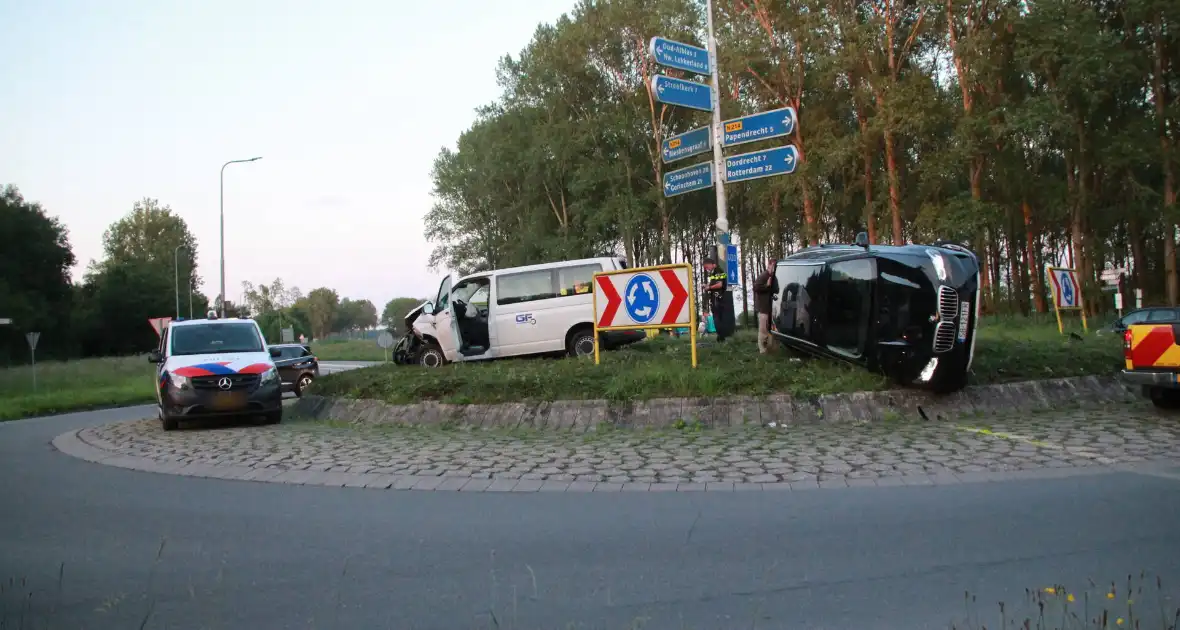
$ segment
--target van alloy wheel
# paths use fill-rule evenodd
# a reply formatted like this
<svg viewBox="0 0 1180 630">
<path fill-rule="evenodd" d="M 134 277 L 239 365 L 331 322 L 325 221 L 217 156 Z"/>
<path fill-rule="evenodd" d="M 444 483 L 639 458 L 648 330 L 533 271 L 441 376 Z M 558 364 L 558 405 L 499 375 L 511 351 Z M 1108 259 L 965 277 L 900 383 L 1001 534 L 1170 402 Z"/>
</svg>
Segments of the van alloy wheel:
<svg viewBox="0 0 1180 630">
<path fill-rule="evenodd" d="M 419 356 L 419 364 L 424 367 L 433 368 L 441 367 L 445 362 L 445 358 L 438 347 L 432 345 L 424 348 Z"/>
</svg>

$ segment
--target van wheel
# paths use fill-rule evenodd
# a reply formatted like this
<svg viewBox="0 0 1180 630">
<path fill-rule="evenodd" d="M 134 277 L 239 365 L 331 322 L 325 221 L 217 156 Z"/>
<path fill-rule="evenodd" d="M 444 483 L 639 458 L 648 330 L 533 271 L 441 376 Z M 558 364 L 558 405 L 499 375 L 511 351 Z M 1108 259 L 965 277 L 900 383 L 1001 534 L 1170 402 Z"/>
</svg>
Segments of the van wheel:
<svg viewBox="0 0 1180 630">
<path fill-rule="evenodd" d="M 1167 389 L 1158 387 L 1154 387 L 1149 391 L 1149 396 L 1154 406 L 1161 409 L 1166 409 L 1170 410 L 1180 408 L 1180 391 L 1173 389 Z"/>
<path fill-rule="evenodd" d="M 164 431 L 173 431 L 179 429 L 179 421 L 174 417 L 170 417 L 166 415 L 161 415 L 160 418 Z"/>
<path fill-rule="evenodd" d="M 430 343 L 423 347 L 419 354 L 418 359 L 419 365 L 429 368 L 435 368 L 440 367 L 445 364 L 445 357 L 441 349 L 436 344 Z"/>
<path fill-rule="evenodd" d="M 594 335 L 593 330 L 578 330 L 573 333 L 570 338 L 567 347 L 567 353 L 572 357 L 578 357 L 593 356 L 594 352 Z"/>
</svg>

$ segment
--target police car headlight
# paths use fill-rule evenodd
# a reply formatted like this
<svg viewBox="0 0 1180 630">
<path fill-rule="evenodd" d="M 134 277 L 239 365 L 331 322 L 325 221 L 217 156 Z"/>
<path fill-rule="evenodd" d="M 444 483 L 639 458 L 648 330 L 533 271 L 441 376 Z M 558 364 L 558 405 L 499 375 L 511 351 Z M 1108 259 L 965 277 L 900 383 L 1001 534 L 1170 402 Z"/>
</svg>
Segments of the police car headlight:
<svg viewBox="0 0 1180 630">
<path fill-rule="evenodd" d="M 272 367 L 262 374 L 261 379 L 261 384 L 268 384 L 276 382 L 279 380 L 277 369 L 274 367 Z"/>
<path fill-rule="evenodd" d="M 173 373 L 169 373 L 169 382 L 174 389 L 187 389 L 190 385 L 191 381 L 189 377 Z"/>
</svg>

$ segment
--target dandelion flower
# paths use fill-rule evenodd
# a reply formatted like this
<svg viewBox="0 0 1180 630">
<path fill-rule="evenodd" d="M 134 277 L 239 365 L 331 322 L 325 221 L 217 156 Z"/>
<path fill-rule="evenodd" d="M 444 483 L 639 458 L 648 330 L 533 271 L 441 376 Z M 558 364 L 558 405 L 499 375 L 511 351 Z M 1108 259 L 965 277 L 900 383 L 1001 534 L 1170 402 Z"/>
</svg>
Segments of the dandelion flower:
<svg viewBox="0 0 1180 630">
<path fill-rule="evenodd" d="M 1075 600 L 1075 596 L 1071 593 L 1067 595 L 1067 601 L 1070 602 L 1074 602 Z"/>
<path fill-rule="evenodd" d="M 1120 617 L 1116 619 L 1116 625 L 1120 625 L 1120 626 L 1124 624 L 1124 619 Z"/>
<path fill-rule="evenodd" d="M 1050 594 L 1055 594 L 1056 592 L 1055 588 L 1053 587 L 1046 587 L 1044 590 L 1045 593 Z"/>
<path fill-rule="evenodd" d="M 1105 597 L 1109 600 L 1113 600 L 1115 596 L 1116 595 L 1112 592 L 1108 592 Z"/>
</svg>

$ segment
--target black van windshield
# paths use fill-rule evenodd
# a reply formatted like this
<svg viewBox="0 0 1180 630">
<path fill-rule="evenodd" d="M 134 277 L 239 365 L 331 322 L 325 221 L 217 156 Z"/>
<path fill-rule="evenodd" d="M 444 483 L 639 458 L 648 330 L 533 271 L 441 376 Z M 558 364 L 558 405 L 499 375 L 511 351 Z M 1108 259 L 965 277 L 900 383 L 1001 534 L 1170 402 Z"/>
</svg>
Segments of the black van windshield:
<svg viewBox="0 0 1180 630">
<path fill-rule="evenodd" d="M 250 352 L 263 352 L 263 345 L 254 324 L 245 322 L 237 323 L 197 324 L 173 327 L 170 332 L 171 336 L 172 355 L 187 355 Z"/>
</svg>

